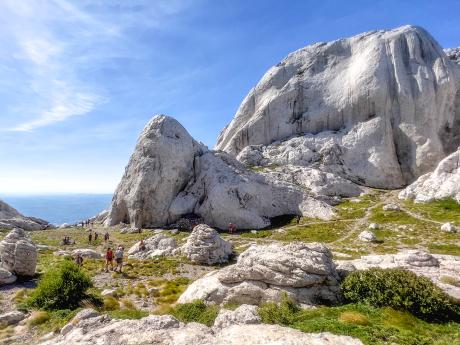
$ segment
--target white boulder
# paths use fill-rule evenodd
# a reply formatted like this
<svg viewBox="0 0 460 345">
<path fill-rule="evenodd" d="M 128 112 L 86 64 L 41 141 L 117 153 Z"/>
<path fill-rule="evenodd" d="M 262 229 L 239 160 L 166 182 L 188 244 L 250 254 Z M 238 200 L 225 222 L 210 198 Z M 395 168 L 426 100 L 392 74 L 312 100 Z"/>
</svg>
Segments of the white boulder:
<svg viewBox="0 0 460 345">
<path fill-rule="evenodd" d="M 129 258 L 143 259 L 150 258 L 157 256 L 165 256 L 172 255 L 173 251 L 177 248 L 177 244 L 175 239 L 160 233 L 144 240 L 145 249 L 141 249 L 140 241 L 135 244 L 128 250 L 128 254 Z"/>
<path fill-rule="evenodd" d="M 95 250 L 86 248 L 79 248 L 81 249 L 76 249 L 71 252 L 71 256 L 75 256 L 74 257 L 78 254 L 80 254 L 83 258 L 94 259 L 100 259 L 104 256 L 101 253 Z"/>
<path fill-rule="evenodd" d="M 372 223 L 369 225 L 369 229 L 372 230 L 376 230 L 380 229 L 380 225 L 376 223 Z"/>
<path fill-rule="evenodd" d="M 174 223 L 186 215 L 193 214 L 202 218 L 206 223 L 219 228 L 226 228 L 230 222 L 242 229 L 251 228 L 263 228 L 270 225 L 270 218 L 288 214 L 295 214 L 325 219 L 329 219 L 335 214 L 330 206 L 313 198 L 296 185 L 251 172 L 235 159 L 225 153 L 209 151 L 205 146 L 196 142 L 176 120 L 162 115 L 151 120 L 142 133 L 122 179 L 115 193 L 105 225 L 114 225 L 121 222 L 130 223 L 135 227 L 154 227 Z"/>
<path fill-rule="evenodd" d="M 455 199 L 458 202 L 460 202 L 460 171 L 459 167 L 460 153 L 460 149 L 459 149 L 442 160 L 438 165 L 434 171 L 421 176 L 413 183 L 399 193 L 399 198 L 404 199 L 412 199 L 416 202 L 427 202 L 438 199 L 451 198 Z"/>
<path fill-rule="evenodd" d="M 449 59 L 435 40 L 422 27 L 404 26 L 393 30 L 367 32 L 350 38 L 324 43 L 317 43 L 295 51 L 267 72 L 245 98 L 232 121 L 220 134 L 216 148 L 237 156 L 243 161 L 263 161 L 258 165 L 289 164 L 319 167 L 323 170 L 339 173 L 361 184 L 374 187 L 397 188 L 411 182 L 417 177 L 431 170 L 449 152 L 458 147 L 460 130 L 457 124 L 460 114 L 459 104 L 460 70 L 457 64 Z"/>
<path fill-rule="evenodd" d="M 216 230 L 204 224 L 200 224 L 195 227 L 185 243 L 181 248 L 181 253 L 194 263 L 210 265 L 228 262 L 229 259 L 233 252 L 232 244 L 222 239 Z"/>
<path fill-rule="evenodd" d="M 292 243 L 287 245 L 273 244 L 266 246 L 253 245 L 239 256 L 236 264 L 212 272 L 192 283 L 180 297 L 178 303 L 187 303 L 199 299 L 209 303 L 216 303 L 221 304 L 232 303 L 258 305 L 266 301 L 280 301 L 284 292 L 301 304 L 313 304 L 320 301 L 336 302 L 338 298 L 338 276 L 332 258 L 332 254 L 324 245 L 316 243 L 309 244 L 299 243 Z"/>
<path fill-rule="evenodd" d="M 359 240 L 365 242 L 374 242 L 377 240 L 376 236 L 373 232 L 369 231 L 366 230 L 361 232 L 358 237 Z"/>
<path fill-rule="evenodd" d="M 7 235 L 0 243 L 0 252 L 1 266 L 12 273 L 21 276 L 34 276 L 37 263 L 37 258 L 38 256 L 36 247 L 28 235 L 23 229 L 16 228 L 7 234 Z"/>
</svg>

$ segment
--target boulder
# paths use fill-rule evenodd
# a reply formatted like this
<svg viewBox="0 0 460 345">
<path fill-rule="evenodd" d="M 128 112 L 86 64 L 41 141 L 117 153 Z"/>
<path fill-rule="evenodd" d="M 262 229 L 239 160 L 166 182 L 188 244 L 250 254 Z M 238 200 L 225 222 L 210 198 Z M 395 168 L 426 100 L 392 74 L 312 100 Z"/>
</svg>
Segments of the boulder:
<svg viewBox="0 0 460 345">
<path fill-rule="evenodd" d="M 225 127 L 218 139 L 216 149 L 226 151 L 247 163 L 259 165 L 286 164 L 317 167 L 325 171 L 334 172 L 366 186 L 386 188 L 397 188 L 412 182 L 416 178 L 429 171 L 447 154 L 453 152 L 460 143 L 460 128 L 457 123 L 460 117 L 460 68 L 454 61 L 449 59 L 435 40 L 424 29 L 414 26 L 404 26 L 393 30 L 381 30 L 364 33 L 350 38 L 310 45 L 294 52 L 268 71 L 244 99 L 231 123 Z"/>
<path fill-rule="evenodd" d="M 405 189 L 399 193 L 399 199 L 411 199 L 417 202 L 428 202 L 434 200 L 448 198 L 452 198 L 459 202 L 460 202 L 460 171 L 459 167 L 460 149 L 459 149 L 442 160 L 438 165 L 434 171 L 423 175 Z"/>
<path fill-rule="evenodd" d="M 306 333 L 290 328 L 274 325 L 252 324 L 233 324 L 223 328 L 210 328 L 198 323 L 191 323 L 185 324 L 168 315 L 161 316 L 151 315 L 138 320 L 126 320 L 112 319 L 105 315 L 77 322 L 66 333 L 40 343 L 44 345 L 65 345 L 72 344 L 91 345 L 95 344 L 104 345 L 145 344 L 172 345 L 237 345 L 278 344 L 301 345 L 305 344 L 324 345 L 363 345 L 360 340 L 347 336 L 340 336 L 329 333 Z"/>
<path fill-rule="evenodd" d="M 114 225 L 121 222 L 130 223 L 135 227 L 156 227 L 172 224 L 188 215 L 194 215 L 202 219 L 207 223 L 218 228 L 226 228 L 229 222 L 236 224 L 239 229 L 253 228 L 263 228 L 269 226 L 273 217 L 289 214 L 301 215 L 325 219 L 330 219 L 334 214 L 332 208 L 324 202 L 314 199 L 305 191 L 294 184 L 274 179 L 269 176 L 252 172 L 227 153 L 210 151 L 203 145 L 196 142 L 176 120 L 162 115 L 153 118 L 143 131 L 121 181 L 115 193 L 105 225 Z"/>
<path fill-rule="evenodd" d="M 151 258 L 157 256 L 165 256 L 172 255 L 173 251 L 177 248 L 177 244 L 175 239 L 167 236 L 161 233 L 157 234 L 144 240 L 145 248 L 144 250 L 141 250 L 140 245 L 140 241 L 135 244 L 128 250 L 128 254 L 129 258 L 142 259 Z"/>
<path fill-rule="evenodd" d="M 215 320 L 214 324 L 214 328 L 222 329 L 228 327 L 232 325 L 261 324 L 261 318 L 258 313 L 256 306 L 243 304 L 234 310 L 221 309 L 218 315 Z"/>
<path fill-rule="evenodd" d="M 286 245 L 276 244 L 265 246 L 254 245 L 250 247 L 238 257 L 236 264 L 224 268 L 210 273 L 192 283 L 180 297 L 178 303 L 187 303 L 199 299 L 203 300 L 207 303 L 215 303 L 219 304 L 232 303 L 257 305 L 266 301 L 279 301 L 285 292 L 298 303 L 309 304 L 326 302 L 333 303 L 340 299 L 339 295 L 338 276 L 332 258 L 332 254 L 326 246 L 316 243 L 306 244 L 298 242 Z"/>
<path fill-rule="evenodd" d="M 229 259 L 233 252 L 232 244 L 222 239 L 216 230 L 204 224 L 200 224 L 195 227 L 185 243 L 181 248 L 181 253 L 194 263 L 210 265 L 228 262 Z"/>
<path fill-rule="evenodd" d="M 38 218 L 32 217 L 26 217 L 20 213 L 15 209 L 0 199 L 0 229 L 9 229 L 19 228 L 23 229 L 27 231 L 31 231 L 42 230 L 51 227 L 51 224 L 44 220 Z"/>
<path fill-rule="evenodd" d="M 81 249 L 76 249 L 71 252 L 71 256 L 75 257 L 78 253 L 79 254 L 84 258 L 93 259 L 100 259 L 104 256 L 102 254 L 95 250 L 86 248 L 79 248 Z"/>
<path fill-rule="evenodd" d="M 343 261 L 337 260 L 338 270 L 343 264 L 352 265 L 357 269 L 362 270 L 373 268 L 401 268 L 409 270 L 415 273 L 429 278 L 445 292 L 455 300 L 460 301 L 460 287 L 448 284 L 444 284 L 441 278 L 444 276 L 460 276 L 460 257 L 456 256 L 432 254 L 421 250 L 406 250 L 395 254 L 373 255 L 363 256 L 359 259 Z"/>
<path fill-rule="evenodd" d="M 374 233 L 366 230 L 361 232 L 358 237 L 359 240 L 365 242 L 375 242 L 377 239 Z"/>
<path fill-rule="evenodd" d="M 0 315 L 0 326 L 7 326 L 16 324 L 23 320 L 26 316 L 23 312 L 19 311 L 12 311 Z"/>
<path fill-rule="evenodd" d="M 10 284 L 14 283 L 17 279 L 17 277 L 9 271 L 1 267 L 0 268 L 0 286 L 3 285 Z"/>
<path fill-rule="evenodd" d="M 14 274 L 21 276 L 34 276 L 38 257 L 37 250 L 34 244 L 28 235 L 23 229 L 16 228 L 7 234 L 7 235 L 0 243 L 0 258 L 2 267 Z"/>
<path fill-rule="evenodd" d="M 456 226 L 452 223 L 450 222 L 446 222 L 448 223 L 444 223 L 440 228 L 442 231 L 450 233 L 456 233 L 458 230 Z"/>
<path fill-rule="evenodd" d="M 376 223 L 372 223 L 369 225 L 369 229 L 372 230 L 376 230 L 380 229 L 380 225 Z"/>
</svg>

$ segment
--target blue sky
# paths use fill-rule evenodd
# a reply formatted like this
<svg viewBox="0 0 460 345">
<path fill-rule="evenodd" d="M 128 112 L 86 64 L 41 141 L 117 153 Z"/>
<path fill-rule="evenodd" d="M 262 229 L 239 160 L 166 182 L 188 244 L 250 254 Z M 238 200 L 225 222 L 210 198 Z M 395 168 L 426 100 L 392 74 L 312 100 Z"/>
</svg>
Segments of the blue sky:
<svg viewBox="0 0 460 345">
<path fill-rule="evenodd" d="M 104 0 L 1 0 L 0 5 L 0 171 L 0 194 L 21 193 L 95 193 L 112 192 L 120 179 L 140 131 L 153 114 L 164 113 L 177 118 L 194 137 L 212 147 L 220 131 L 232 118 L 241 101 L 269 67 L 277 63 L 290 52 L 311 43 L 336 39 L 375 29 L 391 28 L 407 24 L 423 25 L 444 47 L 460 46 L 460 1 L 393 1 L 361 1 L 185 0 Z"/>
</svg>

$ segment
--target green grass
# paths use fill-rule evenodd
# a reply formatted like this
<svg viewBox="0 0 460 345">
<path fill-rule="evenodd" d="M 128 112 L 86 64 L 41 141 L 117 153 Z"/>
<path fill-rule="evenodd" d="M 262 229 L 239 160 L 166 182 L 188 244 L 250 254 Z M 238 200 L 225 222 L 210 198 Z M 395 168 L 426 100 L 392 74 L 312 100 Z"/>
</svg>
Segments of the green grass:
<svg viewBox="0 0 460 345">
<path fill-rule="evenodd" d="M 430 243 L 432 244 L 428 244 L 428 248 L 432 253 L 439 254 L 453 255 L 460 256 L 460 246 L 453 244 L 444 244 Z"/>
<path fill-rule="evenodd" d="M 288 229 L 284 232 L 274 232 L 271 238 L 275 240 L 292 242 L 290 241 L 316 242 L 320 242 L 329 243 L 337 240 L 344 236 L 347 230 L 347 223 L 345 222 L 335 221 L 337 222 L 325 223 L 320 223 L 296 227 Z"/>
<path fill-rule="evenodd" d="M 420 214 L 426 218 L 441 222 L 446 222 L 451 221 L 460 224 L 460 204 L 453 199 L 449 198 L 447 199 L 438 200 L 426 203 L 415 203 L 409 200 L 405 202 L 405 207 L 411 210 Z"/>
<path fill-rule="evenodd" d="M 256 233 L 248 232 L 241 233 L 240 237 L 241 236 L 243 238 L 267 238 L 271 236 L 274 232 L 273 230 L 257 230 L 257 232 Z"/>
<path fill-rule="evenodd" d="M 401 312 L 388 308 L 377 308 L 356 304 L 352 304 L 336 307 L 321 307 L 313 309 L 293 311 L 290 315 L 285 315 L 284 323 L 274 322 L 275 318 L 270 315 L 274 310 L 270 304 L 266 304 L 258 309 L 265 323 L 279 323 L 306 332 L 329 332 L 341 335 L 347 335 L 359 338 L 365 345 L 385 345 L 389 344 L 412 345 L 449 345 L 460 344 L 460 324 L 456 323 L 435 324 L 423 321 L 405 312 Z"/>
<path fill-rule="evenodd" d="M 149 315 L 150 314 L 146 311 L 140 310 L 133 308 L 122 308 L 124 309 L 119 309 L 110 311 L 107 313 L 111 318 L 118 319 L 140 319 Z"/>
<path fill-rule="evenodd" d="M 179 277 L 171 280 L 162 279 L 158 280 L 154 280 L 148 281 L 147 285 L 150 287 L 154 287 L 158 289 L 158 293 L 155 297 L 155 301 L 156 305 L 171 304 L 175 303 L 180 296 L 186 289 L 190 282 L 188 278 L 183 277 Z"/>
<path fill-rule="evenodd" d="M 178 305 L 171 310 L 171 314 L 179 320 L 183 322 L 196 322 L 204 324 L 208 326 L 212 326 L 219 311 L 219 307 L 215 305 L 211 306 L 206 305 L 203 301 L 198 300 L 191 303 L 182 304 Z"/>
</svg>

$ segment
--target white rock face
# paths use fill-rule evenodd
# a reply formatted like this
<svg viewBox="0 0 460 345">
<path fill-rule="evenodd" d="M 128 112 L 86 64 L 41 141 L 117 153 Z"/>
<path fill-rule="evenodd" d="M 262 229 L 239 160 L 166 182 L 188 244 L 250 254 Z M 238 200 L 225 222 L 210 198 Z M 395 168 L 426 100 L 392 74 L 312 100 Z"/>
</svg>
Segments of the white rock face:
<svg viewBox="0 0 460 345">
<path fill-rule="evenodd" d="M 229 258 L 233 253 L 232 244 L 222 239 L 216 230 L 204 224 L 200 224 L 195 227 L 185 243 L 181 248 L 181 253 L 184 255 L 194 263 L 210 265 L 228 262 Z"/>
<path fill-rule="evenodd" d="M 115 193 L 106 222 L 107 226 L 123 222 L 137 227 L 155 227 L 173 223 L 188 214 L 195 214 L 202 218 L 206 224 L 220 228 L 226 228 L 230 222 L 242 229 L 249 228 L 262 228 L 270 225 L 270 218 L 288 214 L 294 214 L 326 219 L 331 218 L 334 214 L 330 206 L 313 198 L 300 188 L 291 183 L 271 179 L 270 177 L 249 171 L 238 161 L 225 153 L 211 151 L 195 141 L 176 120 L 166 116 L 156 116 L 146 127 L 142 133 L 127 168 L 124 176 Z"/>
<path fill-rule="evenodd" d="M 363 345 L 360 340 L 346 336 L 339 336 L 328 333 L 321 333 L 313 334 L 275 325 L 250 324 L 246 325 L 233 325 L 220 329 L 213 329 L 197 323 L 183 324 L 171 316 L 159 316 L 151 315 L 139 320 L 121 320 L 111 319 L 107 316 L 100 316 L 78 322 L 66 333 L 41 343 L 43 345 L 67 345 L 71 344 L 90 345 L 96 344 L 101 345 L 151 344 L 166 345 L 263 345 L 271 344 L 302 345 L 308 344 L 315 345 Z"/>
<path fill-rule="evenodd" d="M 37 250 L 34 244 L 27 234 L 23 229 L 15 228 L 0 242 L 0 252 L 1 266 L 12 273 L 21 276 L 34 276 L 37 262 Z"/>
<path fill-rule="evenodd" d="M 285 292 L 300 304 L 311 304 L 321 301 L 337 302 L 338 296 L 338 276 L 329 249 L 323 245 L 315 243 L 310 244 L 298 243 L 292 243 L 287 245 L 274 244 L 267 246 L 253 245 L 240 255 L 235 265 L 228 266 L 220 270 L 212 272 L 192 283 L 177 301 L 181 303 L 187 303 L 199 299 L 212 303 L 231 303 L 258 305 L 266 300 L 279 301 Z"/>
<path fill-rule="evenodd" d="M 264 174 L 271 175 L 273 179 L 289 182 L 302 187 L 316 196 L 329 196 L 352 197 L 358 196 L 363 192 L 363 188 L 354 183 L 335 174 L 322 171 L 318 169 L 292 165 L 287 165 L 283 166 L 277 167 L 270 171 L 265 171 Z"/>
<path fill-rule="evenodd" d="M 1 200 L 0 201 L 0 229 L 7 229 L 20 228 L 29 231 L 43 230 L 51 226 L 48 222 L 37 218 L 31 217 L 27 217 L 19 213 L 18 211 Z"/>
<path fill-rule="evenodd" d="M 301 49 L 290 54 L 281 62 L 270 69 L 244 99 L 233 120 L 220 134 L 216 148 L 238 156 L 243 162 L 263 160 L 259 165 L 273 164 L 318 165 L 332 172 L 340 172 L 354 181 L 370 186 L 392 188 L 400 187 L 432 169 L 446 154 L 453 152 L 460 143 L 458 122 L 460 117 L 459 66 L 449 59 L 435 40 L 422 28 L 411 26 L 405 26 L 389 31 L 375 31 L 327 43 L 318 43 Z"/>
<path fill-rule="evenodd" d="M 375 242 L 377 239 L 374 233 L 366 230 L 361 232 L 358 237 L 359 240 L 365 242 Z"/>
<path fill-rule="evenodd" d="M 460 257 L 456 256 L 431 254 L 420 250 L 407 250 L 396 254 L 374 255 L 370 255 L 364 256 L 359 259 L 343 261 L 337 261 L 339 265 L 344 263 L 351 264 L 359 270 L 374 268 L 402 268 L 407 269 L 419 275 L 426 276 L 453 298 L 460 301 L 460 288 L 453 285 L 442 283 L 441 276 L 451 276 L 456 277 L 460 276 Z"/>
<path fill-rule="evenodd" d="M 425 174 L 417 179 L 414 183 L 410 185 L 399 194 L 399 198 L 404 199 L 412 199 L 416 202 L 428 202 L 436 199 L 451 198 L 455 199 L 458 202 L 460 202 L 460 171 L 459 166 L 460 150 L 456 151 L 442 160 L 433 172 Z"/>
<path fill-rule="evenodd" d="M 175 239 L 160 233 L 144 240 L 145 250 L 141 250 L 140 245 L 140 241 L 135 244 L 129 249 L 128 254 L 129 258 L 144 259 L 151 258 L 157 256 L 167 256 L 172 255 L 173 251 L 177 248 L 177 244 Z"/>
<path fill-rule="evenodd" d="M 446 222 L 448 223 L 445 223 L 439 228 L 443 231 L 450 233 L 456 233 L 458 230 L 456 226 L 452 223 L 450 222 Z"/>
<path fill-rule="evenodd" d="M 460 65 L 460 47 L 456 47 L 458 48 L 452 48 L 444 49 L 445 52 L 448 57 L 453 61 Z"/>
<path fill-rule="evenodd" d="M 258 314 L 256 306 L 243 304 L 234 310 L 220 309 L 219 313 L 214 322 L 214 327 L 220 329 L 228 327 L 232 325 L 261 324 L 261 318 Z"/>
</svg>

